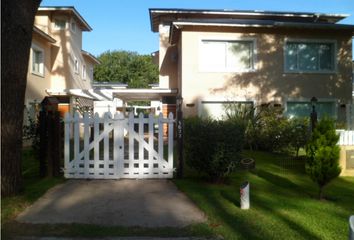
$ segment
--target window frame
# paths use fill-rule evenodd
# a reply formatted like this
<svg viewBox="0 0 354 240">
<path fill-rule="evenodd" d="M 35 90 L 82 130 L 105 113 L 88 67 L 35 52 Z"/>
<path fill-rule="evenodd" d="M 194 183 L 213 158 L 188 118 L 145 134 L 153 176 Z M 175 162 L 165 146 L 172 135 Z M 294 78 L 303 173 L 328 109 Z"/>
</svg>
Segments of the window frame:
<svg viewBox="0 0 354 240">
<path fill-rule="evenodd" d="M 222 37 L 204 36 L 199 38 L 198 57 L 198 68 L 199 72 L 204 73 L 239 73 L 256 72 L 258 68 L 257 65 L 257 42 L 256 38 L 252 37 Z M 203 47 L 203 43 L 204 41 L 217 42 L 222 42 L 226 43 L 233 42 L 251 42 L 252 44 L 252 54 L 251 58 L 252 68 L 248 69 L 241 69 L 227 68 L 226 65 L 223 69 L 219 69 L 215 68 L 213 69 L 204 67 L 201 63 Z"/>
<path fill-rule="evenodd" d="M 74 72 L 75 74 L 79 74 L 79 60 L 75 57 L 74 56 L 73 66 Z"/>
<path fill-rule="evenodd" d="M 76 21 L 72 20 L 70 22 L 70 30 L 74 33 L 76 33 L 77 29 L 77 26 Z M 72 27 L 75 26 L 74 28 Z"/>
<path fill-rule="evenodd" d="M 45 53 L 44 49 L 35 44 L 32 44 L 31 47 L 31 74 L 36 75 L 41 77 L 45 77 Z M 34 53 L 35 51 L 43 53 L 42 54 L 42 65 L 43 72 L 37 71 L 36 72 L 33 68 L 34 62 Z"/>
<path fill-rule="evenodd" d="M 333 98 L 318 98 L 317 104 L 318 103 L 333 103 L 333 109 L 332 109 L 334 114 L 333 118 L 336 119 L 338 118 L 338 108 L 337 99 Z M 311 104 L 311 98 L 286 98 L 284 101 L 284 113 L 287 117 L 288 102 L 306 103 Z M 309 115 L 308 117 L 310 117 Z"/>
<path fill-rule="evenodd" d="M 199 117 L 203 117 L 203 112 L 202 105 L 205 104 L 218 104 L 237 103 L 241 103 L 252 104 L 252 107 L 255 107 L 257 103 L 257 101 L 253 99 L 249 98 L 240 97 L 234 98 L 230 98 L 230 99 L 223 97 L 212 97 L 210 98 L 203 98 L 198 101 L 197 109 L 197 113 Z M 222 117 L 224 116 L 219 116 Z"/>
<path fill-rule="evenodd" d="M 54 18 L 53 25 L 53 29 L 58 31 L 62 31 L 67 29 L 67 24 L 68 26 L 67 21 L 68 23 L 67 19 L 61 18 Z M 65 23 L 65 27 L 63 28 L 58 27 L 56 24 L 57 21 L 64 21 Z"/>
<path fill-rule="evenodd" d="M 86 64 L 83 64 L 82 67 L 82 78 L 85 82 L 86 81 L 87 75 Z"/>
<path fill-rule="evenodd" d="M 301 39 L 285 38 L 284 42 L 283 51 L 283 69 L 284 73 L 296 73 L 323 74 L 333 74 L 337 73 L 337 65 L 338 61 L 337 57 L 338 53 L 337 46 L 337 41 L 332 39 Z M 307 44 L 305 43 L 320 44 L 332 44 L 333 46 L 333 70 L 291 70 L 287 69 L 287 51 L 286 53 L 288 43 L 296 43 L 300 44 L 302 43 Z"/>
</svg>

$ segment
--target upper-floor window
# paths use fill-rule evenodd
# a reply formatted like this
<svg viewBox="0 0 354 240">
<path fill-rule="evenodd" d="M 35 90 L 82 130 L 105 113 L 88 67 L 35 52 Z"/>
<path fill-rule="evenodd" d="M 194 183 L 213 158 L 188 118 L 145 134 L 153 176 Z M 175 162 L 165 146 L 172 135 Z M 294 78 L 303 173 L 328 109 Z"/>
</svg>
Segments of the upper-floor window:
<svg viewBox="0 0 354 240">
<path fill-rule="evenodd" d="M 55 29 L 60 30 L 64 30 L 66 27 L 66 20 L 62 19 L 55 19 L 54 26 Z"/>
<path fill-rule="evenodd" d="M 82 79 L 85 80 L 86 80 L 86 65 L 83 65 L 82 68 Z"/>
<path fill-rule="evenodd" d="M 77 58 L 74 58 L 74 71 L 77 75 L 79 72 L 79 62 Z"/>
<path fill-rule="evenodd" d="M 76 22 L 75 21 L 71 21 L 71 31 L 75 33 L 76 31 Z"/>
<path fill-rule="evenodd" d="M 34 46 L 32 46 L 32 73 L 42 76 L 44 76 L 44 50 L 38 47 Z"/>
<path fill-rule="evenodd" d="M 335 72 L 335 42 L 323 42 L 301 41 L 287 41 L 285 45 L 285 70 L 288 72 Z"/>
<path fill-rule="evenodd" d="M 200 50 L 200 70 L 203 71 L 230 72 L 244 72 L 251 71 L 255 69 L 255 40 L 239 40 L 235 41 L 213 40 L 202 40 Z"/>
</svg>

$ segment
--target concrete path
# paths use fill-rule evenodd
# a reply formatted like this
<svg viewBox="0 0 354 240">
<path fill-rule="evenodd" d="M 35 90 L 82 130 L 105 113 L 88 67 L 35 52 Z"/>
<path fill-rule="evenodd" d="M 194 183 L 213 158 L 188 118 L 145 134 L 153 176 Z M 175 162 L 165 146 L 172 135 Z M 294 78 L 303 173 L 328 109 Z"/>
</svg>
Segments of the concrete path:
<svg viewBox="0 0 354 240">
<path fill-rule="evenodd" d="M 152 227 L 183 227 L 195 223 L 199 223 L 206 220 L 204 215 L 186 196 L 177 189 L 173 183 L 167 180 L 69 180 L 63 184 L 55 187 L 50 190 L 30 207 L 17 217 L 17 221 L 27 223 L 33 223 L 37 224 L 44 223 L 52 224 L 61 223 L 74 223 L 91 224 L 107 226 L 129 226 Z"/>
</svg>

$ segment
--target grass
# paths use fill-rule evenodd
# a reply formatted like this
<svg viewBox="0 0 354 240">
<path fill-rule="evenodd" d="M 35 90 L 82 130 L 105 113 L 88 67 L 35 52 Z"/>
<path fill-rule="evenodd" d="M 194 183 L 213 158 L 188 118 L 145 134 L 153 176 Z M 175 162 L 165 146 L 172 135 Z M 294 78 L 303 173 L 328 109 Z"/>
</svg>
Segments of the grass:
<svg viewBox="0 0 354 240">
<path fill-rule="evenodd" d="M 215 235 L 222 235 L 226 239 L 348 239 L 348 217 L 354 213 L 354 177 L 339 177 L 325 188 L 325 194 L 328 200 L 322 201 L 317 200 L 317 187 L 304 172 L 304 165 L 303 160 L 295 161 L 286 156 L 260 152 L 245 152 L 246 156 L 256 159 L 256 169 L 250 172 L 237 172 L 232 175 L 226 185 L 211 184 L 201 180 L 200 176 L 190 173 L 188 178 L 180 180 L 175 180 L 176 185 L 190 197 L 208 216 L 208 224 Z M 239 185 L 246 180 L 250 182 L 250 189 L 251 209 L 241 211 L 239 199 Z"/>
<path fill-rule="evenodd" d="M 39 178 L 39 161 L 35 157 L 33 150 L 29 148 L 23 150 L 22 160 L 23 176 L 23 184 L 24 182 L 23 191 L 18 195 L 13 197 L 1 198 L 1 226 L 15 219 L 16 216 L 41 196 L 49 189 L 54 186 L 65 181 L 63 178 Z"/>
<path fill-rule="evenodd" d="M 256 159 L 256 169 L 249 172 L 240 171 L 233 174 L 226 185 L 206 183 L 202 177 L 190 171 L 185 179 L 174 181 L 178 187 L 188 195 L 208 216 L 208 223 L 193 225 L 181 229 L 171 228 L 108 227 L 79 224 L 27 224 L 19 223 L 14 220 L 16 215 L 32 203 L 53 186 L 64 181 L 62 178 L 42 179 L 38 177 L 38 163 L 35 159 L 31 150 L 25 150 L 23 163 L 25 184 L 24 191 L 20 196 L 2 199 L 1 207 L 2 211 L 2 237 L 6 239 L 15 235 L 30 236 L 98 237 L 115 236 L 153 236 L 157 237 L 210 236 L 220 235 L 227 239 L 347 239 L 348 233 L 348 221 L 349 215 L 354 214 L 354 177 L 341 177 L 335 180 L 325 189 L 326 201 L 317 201 L 317 186 L 304 174 L 304 164 L 302 160 L 295 161 L 286 156 L 260 152 L 245 152 L 245 155 Z M 251 203 L 251 210 L 241 210 L 239 206 L 239 185 L 246 180 L 250 181 Z"/>
</svg>

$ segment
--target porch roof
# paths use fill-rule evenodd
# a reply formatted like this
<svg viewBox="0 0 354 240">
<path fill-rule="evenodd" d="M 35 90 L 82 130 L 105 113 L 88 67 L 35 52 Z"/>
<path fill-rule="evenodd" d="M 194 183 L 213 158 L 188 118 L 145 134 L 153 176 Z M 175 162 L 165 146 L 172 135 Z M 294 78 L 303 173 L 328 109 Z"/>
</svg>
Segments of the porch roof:
<svg viewBox="0 0 354 240">
<path fill-rule="evenodd" d="M 176 89 L 118 89 L 113 92 L 113 97 L 119 98 L 120 99 L 124 101 L 128 101 L 147 100 L 161 100 L 162 97 L 167 96 L 176 96 L 178 92 L 178 90 Z"/>
<path fill-rule="evenodd" d="M 118 98 L 124 101 L 152 100 L 160 100 L 164 96 L 176 96 L 179 90 L 175 89 L 127 89 L 124 88 L 120 89 L 89 89 L 85 90 L 81 89 L 47 89 L 46 92 L 49 96 L 69 96 L 80 97 L 94 100 L 103 101 L 111 101 L 115 98 Z"/>
</svg>

